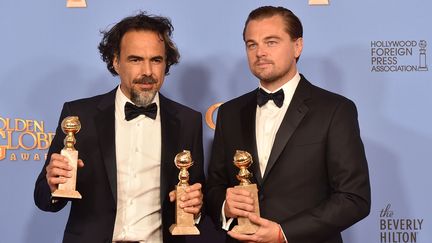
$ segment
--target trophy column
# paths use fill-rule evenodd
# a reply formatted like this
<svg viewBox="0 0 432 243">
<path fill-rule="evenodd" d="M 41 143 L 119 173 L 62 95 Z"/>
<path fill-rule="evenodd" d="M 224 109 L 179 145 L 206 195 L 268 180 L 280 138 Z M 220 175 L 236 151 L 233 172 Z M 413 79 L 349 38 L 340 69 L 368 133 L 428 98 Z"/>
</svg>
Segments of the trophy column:
<svg viewBox="0 0 432 243">
<path fill-rule="evenodd" d="M 58 198 L 62 198 L 81 199 L 82 197 L 80 193 L 76 189 L 77 166 L 78 160 L 78 151 L 74 147 L 75 142 L 76 144 L 75 134 L 78 133 L 81 128 L 80 122 L 77 116 L 69 116 L 62 121 L 61 126 L 63 131 L 66 135 L 64 142 L 65 147 L 61 151 L 61 155 L 65 156 L 68 160 L 69 165 L 73 167 L 72 173 L 72 177 L 67 179 L 66 183 L 58 185 L 58 189 L 52 193 L 52 197 Z"/>
<path fill-rule="evenodd" d="M 426 50 L 427 42 L 425 40 L 421 40 L 419 43 L 420 50 L 419 51 L 419 65 L 418 69 L 421 71 L 428 71 L 428 68 L 426 58 Z"/>
<path fill-rule="evenodd" d="M 184 193 L 185 195 L 185 190 L 188 185 L 189 178 L 189 174 L 187 169 L 193 165 L 193 163 L 190 151 L 185 150 L 177 154 L 174 160 L 175 166 L 181 170 L 178 176 L 179 182 L 176 186 L 176 215 L 175 224 L 171 225 L 169 229 L 172 235 L 199 235 L 200 233 L 198 229 L 195 225 L 194 219 L 194 215 L 186 212 L 179 206 L 180 202 L 179 197 L 180 199 Z"/>
<path fill-rule="evenodd" d="M 258 196 L 258 190 L 256 184 L 252 184 L 249 179 L 253 175 L 246 169 L 253 163 L 252 157 L 248 152 L 244 151 L 237 150 L 234 156 L 234 162 L 233 160 L 234 165 L 240 169 L 239 174 L 235 177 L 240 181 L 240 185 L 234 187 L 236 188 L 240 188 L 248 191 L 252 194 L 254 202 L 254 212 L 258 217 L 260 214 Z M 250 221 L 248 218 L 242 217 L 238 217 L 238 225 L 234 226 L 235 227 L 231 230 L 237 233 L 246 234 L 253 234 L 258 230 L 258 226 Z"/>
</svg>

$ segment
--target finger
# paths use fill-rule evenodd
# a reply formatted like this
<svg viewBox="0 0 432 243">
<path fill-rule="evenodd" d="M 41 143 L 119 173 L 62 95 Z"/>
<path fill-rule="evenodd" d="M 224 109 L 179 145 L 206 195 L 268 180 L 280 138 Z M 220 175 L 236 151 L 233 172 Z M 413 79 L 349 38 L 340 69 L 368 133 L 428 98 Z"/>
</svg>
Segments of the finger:
<svg viewBox="0 0 432 243">
<path fill-rule="evenodd" d="M 80 159 L 78 159 L 78 167 L 82 168 L 83 166 L 84 168 L 84 162 Z"/>
<path fill-rule="evenodd" d="M 198 191 L 196 190 L 200 191 L 202 187 L 203 186 L 199 183 L 194 183 L 196 184 L 191 185 L 187 187 L 186 187 L 185 191 L 187 192 Z"/>
<path fill-rule="evenodd" d="M 240 202 L 226 200 L 226 204 L 229 208 L 233 208 L 244 211 L 249 212 L 254 212 L 254 205 L 252 204 Z"/>
<path fill-rule="evenodd" d="M 228 188 L 227 190 L 227 194 L 237 195 L 241 196 L 250 197 L 252 198 L 252 193 L 244 189 L 238 188 Z"/>
<path fill-rule="evenodd" d="M 238 240 L 241 241 L 254 241 L 254 235 L 249 235 L 237 233 L 232 231 L 228 231 L 227 233 L 233 238 Z"/>
<path fill-rule="evenodd" d="M 193 190 L 195 191 L 187 192 L 181 196 L 180 200 L 185 201 L 197 198 L 202 198 L 203 196 L 202 192 L 199 190 Z"/>
<path fill-rule="evenodd" d="M 169 192 L 169 196 L 170 202 L 174 202 L 176 199 L 176 191 L 175 190 L 171 190 L 173 191 Z"/>
<path fill-rule="evenodd" d="M 47 176 L 50 177 L 59 177 L 59 176 L 68 178 L 72 177 L 72 173 L 71 171 L 60 168 L 52 168 L 47 172 Z"/>
<path fill-rule="evenodd" d="M 250 214 L 250 212 L 235 208 L 236 207 L 226 207 L 225 210 L 225 215 L 230 218 L 244 217 L 248 217 L 248 214 Z"/>
<path fill-rule="evenodd" d="M 267 221 L 267 220 L 260 217 L 253 213 L 249 213 L 248 216 L 248 218 L 251 222 L 256 224 L 260 226 L 264 225 Z"/>
<path fill-rule="evenodd" d="M 59 184 L 63 184 L 67 182 L 67 178 L 61 177 L 50 177 L 52 178 L 48 178 L 48 184 L 51 185 L 55 187 Z"/>
<path fill-rule="evenodd" d="M 187 207 L 183 208 L 184 211 L 188 213 L 196 215 L 197 214 L 201 211 L 201 207 Z"/>
<path fill-rule="evenodd" d="M 60 168 L 66 170 L 73 170 L 73 167 L 69 165 L 67 158 L 63 156 L 55 158 L 51 158 L 51 160 L 48 167 L 51 168 Z"/>
<path fill-rule="evenodd" d="M 238 194 L 228 193 L 226 195 L 226 201 L 236 202 L 249 204 L 252 205 L 254 204 L 254 201 L 252 197 L 251 196 L 247 196 L 242 194 Z"/>
<path fill-rule="evenodd" d="M 184 201 L 181 202 L 180 205 L 181 208 L 189 207 L 193 207 L 200 206 L 202 203 L 202 199 L 200 198 L 195 198 L 191 199 Z"/>
</svg>

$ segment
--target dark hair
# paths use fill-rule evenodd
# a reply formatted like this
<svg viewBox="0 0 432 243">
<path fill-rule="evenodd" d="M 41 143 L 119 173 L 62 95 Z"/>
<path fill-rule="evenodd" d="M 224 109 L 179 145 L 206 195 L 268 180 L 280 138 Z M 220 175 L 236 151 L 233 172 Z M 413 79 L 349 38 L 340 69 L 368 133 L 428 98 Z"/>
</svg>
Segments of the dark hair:
<svg viewBox="0 0 432 243">
<path fill-rule="evenodd" d="M 98 47 L 102 59 L 107 65 L 108 70 L 115 76 L 118 75 L 113 66 L 114 56 L 120 57 L 120 45 L 122 38 L 126 32 L 133 30 L 137 31 L 141 30 L 152 31 L 158 33 L 165 43 L 166 59 L 166 65 L 165 74 L 169 74 L 170 66 L 178 63 L 180 56 L 177 48 L 171 38 L 174 29 L 169 19 L 161 16 L 148 15 L 144 12 L 139 12 L 137 15 L 124 18 L 110 29 L 106 31 L 101 31 L 103 37 Z"/>
<path fill-rule="evenodd" d="M 248 24 L 251 20 L 259 20 L 272 17 L 278 15 L 282 17 L 285 24 L 285 30 L 290 36 L 294 40 L 303 37 L 303 28 L 300 19 L 290 10 L 283 7 L 263 6 L 256 9 L 251 12 L 246 20 L 243 32 L 243 40 L 245 40 L 245 34 L 246 28 Z"/>
</svg>

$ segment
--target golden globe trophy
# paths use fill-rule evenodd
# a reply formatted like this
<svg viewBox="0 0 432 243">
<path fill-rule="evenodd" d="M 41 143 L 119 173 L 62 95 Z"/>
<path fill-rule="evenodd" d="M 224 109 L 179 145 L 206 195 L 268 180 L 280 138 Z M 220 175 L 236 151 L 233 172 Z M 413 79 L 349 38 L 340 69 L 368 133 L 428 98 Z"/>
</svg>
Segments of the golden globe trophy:
<svg viewBox="0 0 432 243">
<path fill-rule="evenodd" d="M 175 224 L 171 225 L 169 229 L 172 235 L 198 235 L 201 233 L 195 225 L 194 219 L 194 215 L 190 213 L 185 212 L 180 206 L 180 198 L 185 194 L 185 190 L 188 185 L 189 177 L 189 172 L 186 170 L 193 165 L 193 163 L 190 151 L 185 150 L 176 155 L 174 160 L 175 166 L 181 170 L 178 176 L 179 182 L 176 186 L 176 215 Z"/>
<path fill-rule="evenodd" d="M 252 184 L 249 179 L 252 175 L 247 169 L 253 162 L 252 157 L 249 153 L 245 151 L 237 150 L 234 156 L 234 162 L 233 160 L 234 165 L 240 169 L 239 174 L 235 177 L 240 181 L 240 185 L 234 187 L 239 188 L 249 191 L 252 195 L 254 202 L 254 213 L 258 216 L 260 216 L 259 204 L 258 199 L 258 190 L 256 184 Z M 248 218 L 242 217 L 238 217 L 238 225 L 234 226 L 235 227 L 231 230 L 237 233 L 246 234 L 252 234 L 257 231 L 259 226 L 251 222 Z"/>
<path fill-rule="evenodd" d="M 61 151 L 61 155 L 65 156 L 68 160 L 69 165 L 73 167 L 72 174 L 71 178 L 68 178 L 66 183 L 58 185 L 58 189 L 52 193 L 52 197 L 57 198 L 64 198 L 81 199 L 82 197 L 80 193 L 74 189 L 76 189 L 77 166 L 78 162 L 78 151 L 74 147 L 76 140 L 74 135 L 80 131 L 81 125 L 78 116 L 70 116 L 63 119 L 61 125 L 62 129 L 66 136 L 64 142 L 65 147 Z"/>
</svg>

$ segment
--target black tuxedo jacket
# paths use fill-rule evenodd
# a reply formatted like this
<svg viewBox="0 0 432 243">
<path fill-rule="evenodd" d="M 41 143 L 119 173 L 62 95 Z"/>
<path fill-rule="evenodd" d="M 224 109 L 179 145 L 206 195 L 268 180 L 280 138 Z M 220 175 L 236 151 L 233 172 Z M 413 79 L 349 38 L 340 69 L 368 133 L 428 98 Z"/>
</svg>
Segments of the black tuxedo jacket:
<svg viewBox="0 0 432 243">
<path fill-rule="evenodd" d="M 115 115 L 115 95 L 117 88 L 109 93 L 85 99 L 65 103 L 60 118 L 58 127 L 48 153 L 48 158 L 35 184 L 34 197 L 35 203 L 41 210 L 55 212 L 61 210 L 66 204 L 67 200 L 61 200 L 56 203 L 52 203 L 50 190 L 46 180 L 46 168 L 52 153 L 59 153 L 64 146 L 63 141 L 65 136 L 61 129 L 60 124 L 64 117 L 73 115 L 78 116 L 82 125 L 81 131 L 75 135 L 77 142 L 75 147 L 79 152 L 79 156 L 85 163 L 84 167 L 78 169 L 77 182 L 77 189 L 83 197 L 81 200 L 73 200 L 70 213 L 64 234 L 63 243 L 111 243 L 112 239 L 116 214 L 117 191 L 116 170 Z M 184 150 L 190 150 L 195 164 L 189 169 L 190 177 L 190 183 L 204 183 L 201 114 L 193 110 L 168 99 L 160 94 L 161 139 L 162 143 L 160 187 L 161 208 L 164 242 L 184 242 L 184 237 L 172 237 L 168 229 L 175 219 L 175 203 L 169 202 L 168 192 L 173 190 L 178 182 L 178 170 L 174 164 L 174 158 L 176 154 Z"/>
<path fill-rule="evenodd" d="M 356 108 L 353 102 L 341 96 L 324 90 L 314 86 L 302 76 L 300 81 L 277 133 L 263 177 L 259 167 L 255 134 L 256 98 L 257 89 L 226 103 L 219 108 L 207 183 L 206 201 L 208 212 L 215 223 L 220 225 L 221 210 L 227 188 L 240 184 L 235 176 L 239 171 L 233 164 L 233 155 L 237 149 L 248 151 L 252 156 L 254 161 L 250 169 L 254 176 L 251 180 L 258 185 L 261 217 L 277 222 L 281 225 L 289 243 L 333 243 L 342 242 L 340 232 L 369 214 L 370 206 L 370 188 L 367 163 L 358 125 Z M 227 242 L 236 242 L 228 237 Z"/>
</svg>

